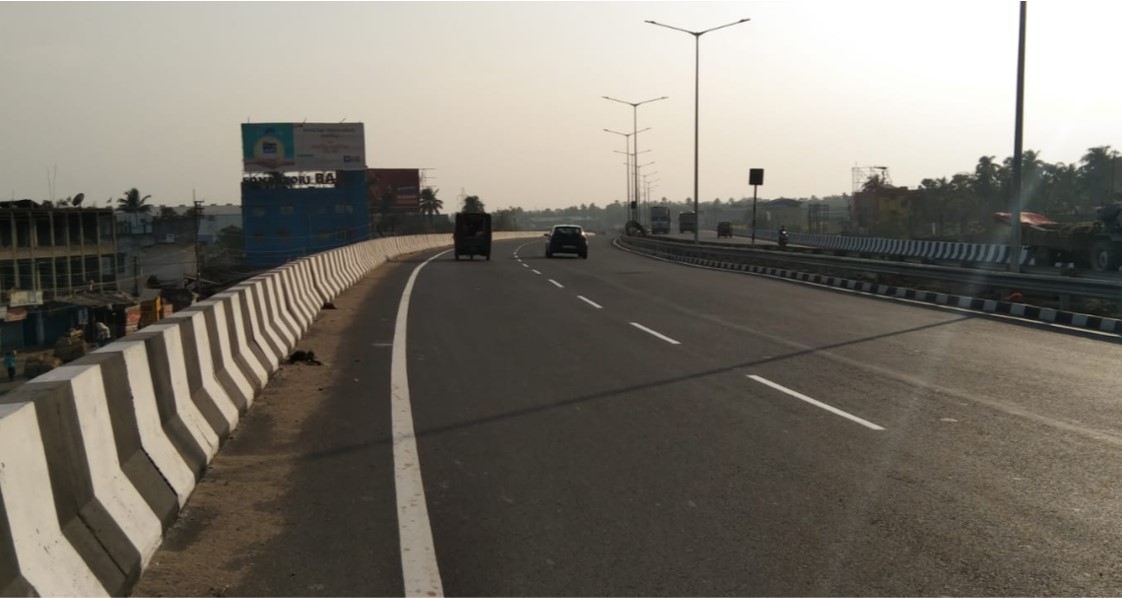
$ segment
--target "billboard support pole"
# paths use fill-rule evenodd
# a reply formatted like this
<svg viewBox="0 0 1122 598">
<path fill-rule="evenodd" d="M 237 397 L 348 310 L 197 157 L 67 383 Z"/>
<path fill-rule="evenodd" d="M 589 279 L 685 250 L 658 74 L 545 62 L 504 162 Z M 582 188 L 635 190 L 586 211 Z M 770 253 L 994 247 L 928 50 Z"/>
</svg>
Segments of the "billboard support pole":
<svg viewBox="0 0 1122 598">
<path fill-rule="evenodd" d="M 753 200 L 752 219 L 751 242 L 751 246 L 755 248 L 756 239 L 757 217 L 757 199 L 758 185 L 753 185 Z"/>
</svg>

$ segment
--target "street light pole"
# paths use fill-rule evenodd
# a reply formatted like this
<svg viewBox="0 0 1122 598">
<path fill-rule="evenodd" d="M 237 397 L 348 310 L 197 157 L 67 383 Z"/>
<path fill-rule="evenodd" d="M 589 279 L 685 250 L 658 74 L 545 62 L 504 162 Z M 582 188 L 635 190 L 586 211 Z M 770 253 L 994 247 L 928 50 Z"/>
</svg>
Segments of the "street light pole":
<svg viewBox="0 0 1122 598">
<path fill-rule="evenodd" d="M 623 153 L 627 156 L 627 168 L 625 172 L 626 185 L 627 189 L 627 201 L 629 205 L 633 198 L 631 170 L 633 162 L 631 161 L 633 156 L 630 151 L 630 138 L 642 132 L 648 131 L 652 128 L 648 127 L 643 130 L 631 133 L 624 133 L 604 128 L 604 131 L 625 137 L 625 152 L 616 152 Z M 634 157 L 637 159 L 637 155 Z"/>
<path fill-rule="evenodd" d="M 644 22 L 690 34 L 695 37 L 695 110 L 694 177 L 693 196 L 695 216 L 700 224 L 699 205 L 699 84 L 699 64 L 700 38 L 703 34 L 720 29 L 729 27 L 749 21 L 748 17 L 735 22 L 697 32 L 659 23 L 650 19 Z M 695 226 L 694 235 L 694 241 L 699 243 L 699 234 L 700 226 Z"/>
<path fill-rule="evenodd" d="M 668 99 L 668 95 L 639 102 L 628 102 L 607 96 L 601 98 L 629 105 L 633 107 L 633 124 L 634 136 L 633 149 L 635 156 L 633 164 L 637 164 L 638 146 L 637 111 L 638 106 L 649 103 L 661 100 Z M 634 186 L 636 199 L 638 195 L 638 170 L 635 168 L 634 181 Z M 632 211 L 632 219 L 636 220 L 638 209 L 637 200 L 635 200 L 635 206 Z"/>
<path fill-rule="evenodd" d="M 641 207 L 642 197 L 642 193 L 641 189 L 638 185 L 638 176 L 640 169 L 654 164 L 654 161 L 640 165 L 636 164 L 635 171 L 637 176 L 636 179 L 636 198 L 635 221 L 642 224 L 642 212 Z"/>
<path fill-rule="evenodd" d="M 648 218 L 648 229 L 650 226 L 649 206 L 650 200 L 649 196 L 651 181 L 648 181 L 648 177 L 659 173 L 655 172 L 642 174 L 644 191 L 643 196 L 643 206 Z"/>
<path fill-rule="evenodd" d="M 1016 273 L 1021 271 L 1022 238 L 1020 217 L 1021 207 L 1023 132 L 1024 67 L 1025 57 L 1026 15 L 1026 1 L 1022 0 L 1020 6 L 1019 37 L 1016 96 L 1014 154 L 1012 168 L 1010 221 L 1012 233 L 1010 244 L 1010 257 L 1009 270 Z"/>
</svg>

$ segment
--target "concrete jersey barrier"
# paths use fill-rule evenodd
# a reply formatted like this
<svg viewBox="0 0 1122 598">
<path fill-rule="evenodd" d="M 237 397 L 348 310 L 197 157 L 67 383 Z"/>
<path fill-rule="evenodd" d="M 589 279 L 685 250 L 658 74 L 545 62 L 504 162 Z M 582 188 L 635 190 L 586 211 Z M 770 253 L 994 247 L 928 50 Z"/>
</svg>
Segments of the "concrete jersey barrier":
<svg viewBox="0 0 1122 598">
<path fill-rule="evenodd" d="M 788 234 L 791 244 L 873 254 L 982 263 L 996 263 L 1007 264 L 1009 260 L 1009 245 L 908 240 L 868 237 L 854 237 L 792 232 Z M 772 241 L 778 241 L 778 230 L 756 230 L 756 238 Z M 1034 261 L 1027 249 L 1022 252 L 1022 265 L 1033 265 Z M 735 232 L 737 236 L 748 237 L 751 233 Z"/>
<path fill-rule="evenodd" d="M 0 573 L 0 593 L 7 595 L 127 595 L 160 545 L 165 531 L 174 523 L 206 467 L 285 358 L 311 326 L 322 307 L 375 268 L 396 256 L 453 245 L 451 235 L 425 235 L 372 240 L 305 257 L 250 279 L 77 360 L 34 379 L 0 399 Z M 495 240 L 539 237 L 539 232 L 494 233 Z"/>
</svg>

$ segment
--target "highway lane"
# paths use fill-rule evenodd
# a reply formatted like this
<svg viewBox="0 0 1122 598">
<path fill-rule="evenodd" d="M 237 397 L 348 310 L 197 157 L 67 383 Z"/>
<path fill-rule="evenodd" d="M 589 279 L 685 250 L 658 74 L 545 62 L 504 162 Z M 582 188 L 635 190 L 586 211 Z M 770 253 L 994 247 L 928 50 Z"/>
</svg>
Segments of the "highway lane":
<svg viewBox="0 0 1122 598">
<path fill-rule="evenodd" d="M 621 255 L 596 245 L 591 260 L 526 260 L 545 275 L 565 281 L 568 289 L 639 318 L 690 348 L 682 361 L 701 355 L 687 385 L 675 375 L 662 375 L 663 362 L 654 361 L 643 367 L 649 386 L 677 385 L 681 393 L 705 402 L 706 408 L 744 406 L 746 394 L 757 394 L 732 379 L 751 371 L 803 390 L 889 427 L 886 444 L 831 464 L 836 438 L 808 456 L 807 465 L 830 473 L 868 464 L 849 473 L 862 483 L 837 482 L 837 499 L 868 506 L 872 522 L 889 516 L 880 510 L 918 500 L 912 509 L 890 510 L 891 538 L 853 538 L 871 532 L 868 524 L 839 535 L 865 554 L 831 554 L 836 578 L 818 577 L 816 591 L 828 593 L 1038 593 L 1055 586 L 1085 593 L 1112 587 L 1116 577 L 1101 585 L 1065 585 L 1073 574 L 1110 575 L 1100 564 L 1111 561 L 1107 552 L 1088 552 L 1085 545 L 1117 544 L 1118 527 L 1100 527 L 1118 515 L 1107 480 L 1119 473 L 1112 426 L 1095 417 L 1100 409 L 1117 414 L 1118 407 L 1108 396 L 1112 371 L 1105 365 L 1119 356 L 1117 345 L 1064 336 L 949 312 L 890 303 L 757 278 L 684 268 Z M 894 571 L 892 579 L 878 580 L 875 565 L 911 551 L 923 559 L 939 555 L 948 562 L 964 561 L 961 580 L 944 570 L 946 562 Z M 1002 341 L 1027 364 L 1048 363 L 1039 374 L 994 371 L 993 358 Z M 752 404 L 754 409 L 781 409 L 787 417 L 824 422 L 832 416 L 771 396 Z M 959 525 L 967 514 L 983 514 L 998 527 L 998 534 Z M 738 593 L 752 584 L 727 574 L 728 586 L 710 588 L 713 593 Z M 943 538 L 943 543 L 897 546 L 903 530 L 915 538 Z M 910 574 L 929 576 L 943 585 L 910 585 Z M 1055 559 L 1058 554 L 1084 554 L 1079 564 Z M 1015 538 L 1017 565 L 1007 561 L 1009 539 Z M 1042 516 L 1062 520 L 1061 531 L 1039 521 Z M 808 430 L 801 442 L 817 444 L 820 433 Z M 763 592 L 787 593 L 794 585 L 778 584 Z M 685 585 L 668 592 L 698 593 Z M 911 518 L 931 522 L 917 528 Z M 866 493 L 885 486 L 884 495 Z M 1045 357 L 1063 354 L 1069 362 Z M 1086 372 L 1088 363 L 1104 366 Z M 899 496 L 902 485 L 915 487 Z M 782 570 L 769 579 L 783 580 Z"/>
<path fill-rule="evenodd" d="M 417 279 L 411 310 L 408 358 L 415 426 L 432 531 L 445 592 L 450 595 L 997 594 L 1117 594 L 1122 578 L 1114 557 L 1122 543 L 1114 488 L 1120 472 L 1118 414 L 1109 365 L 1122 356 L 1117 345 L 945 311 L 894 303 L 761 278 L 667 264 L 612 249 L 607 239 L 593 239 L 589 260 L 544 259 L 541 241 L 498 243 L 492 262 L 432 261 Z M 350 534 L 318 558 L 313 550 L 296 550 L 311 571 L 322 558 L 337 572 L 393 559 L 396 538 L 356 539 Z M 341 499 L 355 490 L 327 459 L 315 479 L 334 496 L 332 521 L 369 520 L 368 505 Z M 355 395 L 346 370 L 329 390 L 333 405 L 363 404 L 373 417 L 389 410 L 385 394 Z M 312 595 L 392 593 L 400 580 L 379 584 L 353 577 L 318 583 Z M 340 424 L 327 419 L 301 435 L 328 452 Z M 388 266 L 380 292 L 389 300 L 412 262 Z M 383 338 L 374 321 L 355 314 L 347 337 Z M 317 511 L 284 506 L 291 525 L 315 529 Z M 362 453 L 377 477 L 393 469 L 385 450 Z M 756 376 L 852 415 L 851 420 L 749 377 Z M 274 546 L 275 559 L 296 558 Z M 371 350 L 349 343 L 356 357 Z M 253 413 L 241 424 L 253 431 Z"/>
</svg>

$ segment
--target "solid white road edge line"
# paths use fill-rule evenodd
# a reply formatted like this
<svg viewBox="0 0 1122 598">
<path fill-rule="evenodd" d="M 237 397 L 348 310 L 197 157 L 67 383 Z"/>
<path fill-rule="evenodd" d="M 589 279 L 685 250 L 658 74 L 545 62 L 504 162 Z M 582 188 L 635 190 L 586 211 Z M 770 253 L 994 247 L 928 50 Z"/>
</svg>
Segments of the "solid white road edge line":
<svg viewBox="0 0 1122 598">
<path fill-rule="evenodd" d="M 631 325 L 652 335 L 671 344 L 680 345 L 681 343 L 673 339 L 635 322 L 630 322 Z"/>
<path fill-rule="evenodd" d="M 577 297 L 588 304 L 597 309 L 603 309 L 602 306 L 590 300 L 583 296 L 578 295 Z"/>
<path fill-rule="evenodd" d="M 433 260 L 449 251 L 444 251 L 419 264 L 412 272 L 405 287 L 398 307 L 392 351 L 391 380 L 391 402 L 395 485 L 400 547 L 405 596 L 443 596 L 442 584 L 435 552 L 416 443 L 408 380 L 406 344 L 409 304 L 415 282 L 421 269 Z"/>
<path fill-rule="evenodd" d="M 549 279 L 549 282 L 553 284 L 557 287 L 560 288 L 564 288 L 563 285 L 552 279 Z"/>
<path fill-rule="evenodd" d="M 883 431 L 885 428 L 809 397 L 759 376 L 755 375 L 748 375 L 747 377 L 789 395 L 864 426 L 875 431 Z"/>
</svg>

